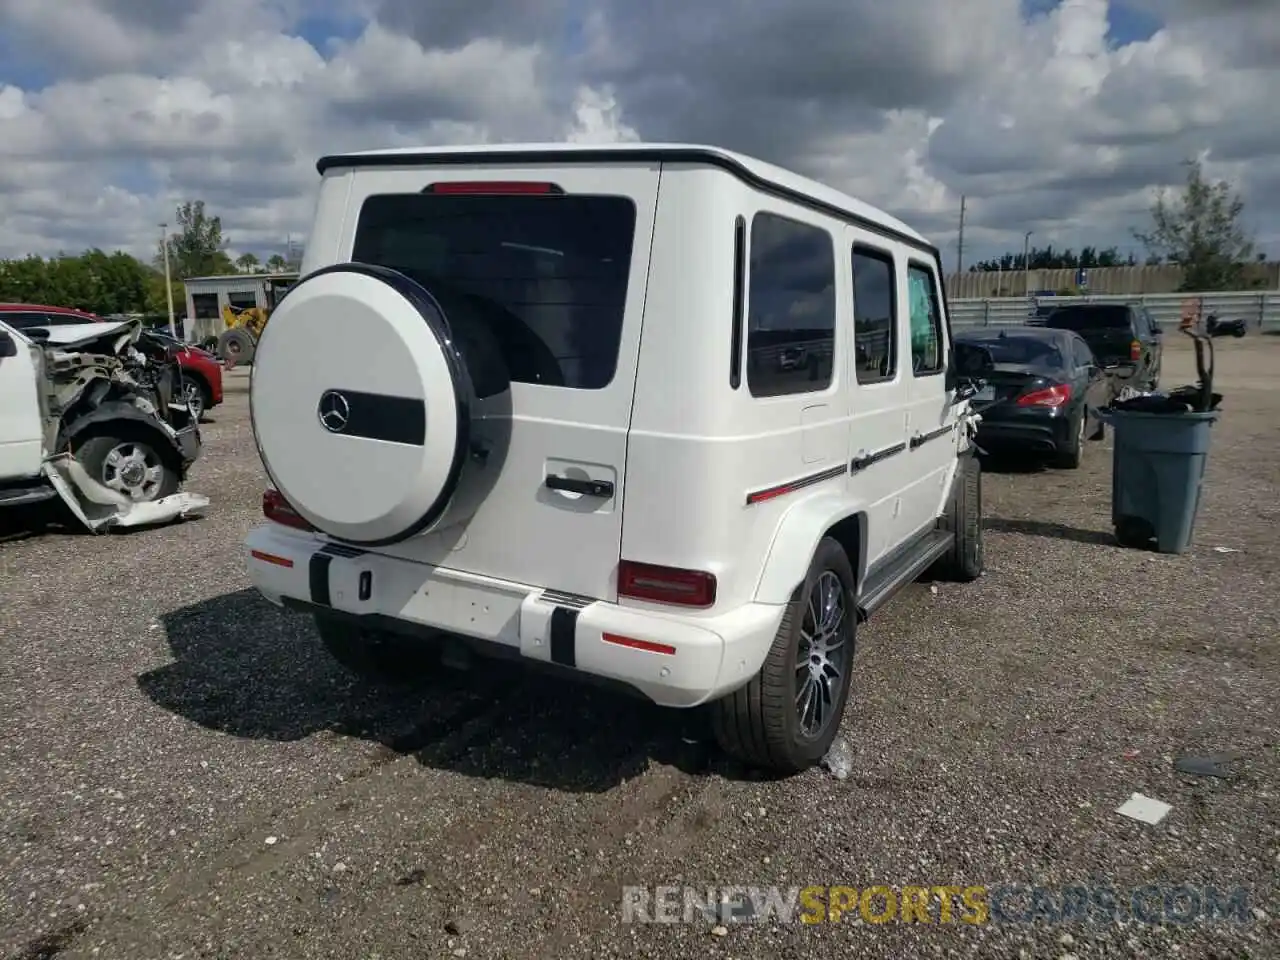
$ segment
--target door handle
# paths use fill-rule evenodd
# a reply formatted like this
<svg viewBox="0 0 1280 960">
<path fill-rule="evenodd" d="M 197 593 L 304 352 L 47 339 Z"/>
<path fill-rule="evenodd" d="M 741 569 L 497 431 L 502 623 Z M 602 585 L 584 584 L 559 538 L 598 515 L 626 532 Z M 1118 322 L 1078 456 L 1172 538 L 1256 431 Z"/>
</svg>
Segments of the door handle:
<svg viewBox="0 0 1280 960">
<path fill-rule="evenodd" d="M 552 490 L 575 493 L 587 496 L 607 498 L 614 496 L 614 484 L 610 481 L 564 477 L 552 474 L 545 477 L 544 483 L 547 488 Z"/>
</svg>

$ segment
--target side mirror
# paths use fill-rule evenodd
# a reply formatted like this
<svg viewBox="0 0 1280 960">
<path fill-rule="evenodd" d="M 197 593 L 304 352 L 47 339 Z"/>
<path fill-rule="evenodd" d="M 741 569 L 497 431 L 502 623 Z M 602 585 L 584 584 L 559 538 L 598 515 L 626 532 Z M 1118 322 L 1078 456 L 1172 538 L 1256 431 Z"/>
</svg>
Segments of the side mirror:
<svg viewBox="0 0 1280 960">
<path fill-rule="evenodd" d="M 16 356 L 18 352 L 16 342 L 10 333 L 6 331 L 0 331 L 0 358 L 4 358 Z"/>
</svg>

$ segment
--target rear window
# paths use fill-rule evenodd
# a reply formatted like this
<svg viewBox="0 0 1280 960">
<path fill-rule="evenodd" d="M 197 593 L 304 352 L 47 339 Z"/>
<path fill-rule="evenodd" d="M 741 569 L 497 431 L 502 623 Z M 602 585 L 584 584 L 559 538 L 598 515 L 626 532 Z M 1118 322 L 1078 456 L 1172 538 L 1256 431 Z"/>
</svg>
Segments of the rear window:
<svg viewBox="0 0 1280 960">
<path fill-rule="evenodd" d="M 504 358 L 511 381 L 579 389 L 600 389 L 611 383 L 618 363 L 637 211 L 629 198 L 601 196 L 436 196 L 413 194 L 372 196 L 364 202 L 356 232 L 352 260 L 394 268 L 420 283 L 436 297 L 453 324 L 469 328 L 458 336 L 488 339 Z"/>
<path fill-rule="evenodd" d="M 1065 366 L 1063 354 L 1052 341 L 1034 337 L 1008 336 L 1010 337 L 970 338 L 966 341 L 982 347 L 990 352 L 993 362 L 998 365 L 1043 366 L 1058 368 Z"/>
<path fill-rule="evenodd" d="M 1059 308 L 1050 315 L 1046 325 L 1059 329 L 1076 331 L 1085 330 L 1118 329 L 1129 330 L 1131 322 L 1129 308 L 1123 305 L 1111 306 L 1099 305 L 1086 307 L 1069 307 Z"/>
</svg>

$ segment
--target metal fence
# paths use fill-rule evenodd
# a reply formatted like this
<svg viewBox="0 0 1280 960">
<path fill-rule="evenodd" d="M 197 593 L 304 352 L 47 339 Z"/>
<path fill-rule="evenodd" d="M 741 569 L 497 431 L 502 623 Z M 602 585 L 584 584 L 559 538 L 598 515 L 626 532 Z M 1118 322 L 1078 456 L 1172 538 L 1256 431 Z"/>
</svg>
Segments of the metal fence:
<svg viewBox="0 0 1280 960">
<path fill-rule="evenodd" d="M 1041 305 L 1066 305 L 1078 303 L 1136 303 L 1145 306 L 1162 327 L 1176 327 L 1182 317 L 1184 305 L 1190 299 L 1200 299 L 1204 316 L 1214 313 L 1222 320 L 1244 318 L 1250 331 L 1280 332 L 1280 291 L 1230 291 L 1225 292 L 1152 294 L 1129 296 L 1044 297 L 1035 302 Z M 1024 323 L 1032 311 L 1032 302 L 1020 297 L 992 299 L 950 299 L 948 305 L 953 327 L 1016 325 Z"/>
</svg>

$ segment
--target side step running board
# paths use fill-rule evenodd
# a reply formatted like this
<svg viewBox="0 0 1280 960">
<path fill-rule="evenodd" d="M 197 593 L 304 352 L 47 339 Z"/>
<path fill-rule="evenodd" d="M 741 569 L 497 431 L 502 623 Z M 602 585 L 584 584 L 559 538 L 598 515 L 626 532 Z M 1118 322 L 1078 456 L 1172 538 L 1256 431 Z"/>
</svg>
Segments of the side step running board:
<svg viewBox="0 0 1280 960">
<path fill-rule="evenodd" d="M 882 568 L 870 573 L 861 591 L 858 606 L 859 621 L 864 621 L 874 612 L 894 596 L 901 588 L 914 581 L 950 549 L 953 542 L 953 535 L 949 530 L 935 529 L 924 535 L 899 556 L 892 557 Z"/>
</svg>

